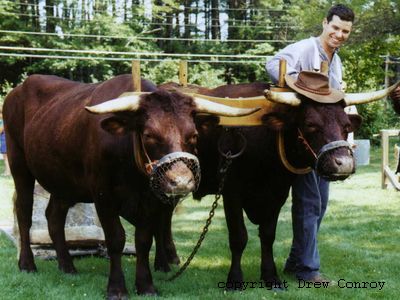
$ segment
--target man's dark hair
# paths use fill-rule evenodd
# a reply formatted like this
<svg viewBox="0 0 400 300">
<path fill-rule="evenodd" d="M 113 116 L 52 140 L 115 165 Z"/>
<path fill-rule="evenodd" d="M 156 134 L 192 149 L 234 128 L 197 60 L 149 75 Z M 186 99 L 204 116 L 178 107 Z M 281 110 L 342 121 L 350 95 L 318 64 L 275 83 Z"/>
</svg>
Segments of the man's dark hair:
<svg viewBox="0 0 400 300">
<path fill-rule="evenodd" d="M 334 15 L 338 16 L 342 21 L 349 21 L 353 23 L 355 18 L 354 13 L 350 8 L 342 4 L 337 4 L 333 6 L 329 9 L 329 10 L 326 17 L 328 23 L 331 21 Z"/>
</svg>

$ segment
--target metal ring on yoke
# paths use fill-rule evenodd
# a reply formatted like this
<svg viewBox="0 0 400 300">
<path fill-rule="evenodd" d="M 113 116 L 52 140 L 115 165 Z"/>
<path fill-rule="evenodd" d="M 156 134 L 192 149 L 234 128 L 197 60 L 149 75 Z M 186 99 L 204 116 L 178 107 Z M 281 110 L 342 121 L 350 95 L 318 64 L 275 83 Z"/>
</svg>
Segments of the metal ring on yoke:
<svg viewBox="0 0 400 300">
<path fill-rule="evenodd" d="M 235 133 L 236 134 L 241 138 L 242 144 L 242 148 L 237 153 L 233 154 L 232 155 L 230 150 L 229 150 L 226 152 L 225 153 L 222 149 L 222 144 L 226 139 L 227 138 L 223 139 L 224 135 L 223 133 L 219 138 L 218 143 L 218 150 L 221 155 L 226 158 L 235 158 L 241 155 L 244 151 L 247 146 L 247 141 L 245 137 L 241 131 L 240 130 L 226 129 L 227 132 L 228 130 Z"/>
</svg>

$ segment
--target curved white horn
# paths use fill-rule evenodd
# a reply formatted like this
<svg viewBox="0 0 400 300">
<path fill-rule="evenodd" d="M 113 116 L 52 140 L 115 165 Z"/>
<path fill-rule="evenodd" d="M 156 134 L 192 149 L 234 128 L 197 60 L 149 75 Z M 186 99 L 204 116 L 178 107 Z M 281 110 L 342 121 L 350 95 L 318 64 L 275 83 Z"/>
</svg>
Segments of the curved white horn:
<svg viewBox="0 0 400 300">
<path fill-rule="evenodd" d="M 344 100 L 347 106 L 366 103 L 374 101 L 379 100 L 385 97 L 390 93 L 398 86 L 400 85 L 400 81 L 398 81 L 398 82 L 391 86 L 385 89 L 377 91 L 372 92 L 360 93 L 346 93 Z"/>
<path fill-rule="evenodd" d="M 261 107 L 249 108 L 241 108 L 233 107 L 221 104 L 201 98 L 197 97 L 194 97 L 194 101 L 196 105 L 198 113 L 199 112 L 213 114 L 221 116 L 232 117 L 236 117 L 249 115 L 261 109 L 259 108 Z"/>
<path fill-rule="evenodd" d="M 100 104 L 92 106 L 86 106 L 85 109 L 92 113 L 99 114 L 109 113 L 123 111 L 136 111 L 139 107 L 140 96 L 138 95 L 130 95 L 132 96 L 128 96 L 115 99 L 109 100 Z"/>
<path fill-rule="evenodd" d="M 278 103 L 285 104 L 293 106 L 298 106 L 301 104 L 301 100 L 297 97 L 296 93 L 292 92 L 276 92 L 266 89 L 264 92 L 264 96 L 269 100 Z"/>
</svg>

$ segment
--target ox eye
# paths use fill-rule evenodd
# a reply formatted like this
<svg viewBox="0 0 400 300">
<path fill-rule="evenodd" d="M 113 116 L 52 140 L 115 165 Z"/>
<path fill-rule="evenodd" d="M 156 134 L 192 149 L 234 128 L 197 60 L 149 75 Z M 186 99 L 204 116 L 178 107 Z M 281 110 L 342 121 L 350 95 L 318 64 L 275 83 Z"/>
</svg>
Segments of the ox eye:
<svg viewBox="0 0 400 300">
<path fill-rule="evenodd" d="M 318 131 L 319 130 L 317 125 L 316 124 L 312 124 L 312 123 L 310 124 L 306 124 L 305 128 L 307 132 L 309 132 L 313 133 Z"/>
<path fill-rule="evenodd" d="M 352 130 L 351 125 L 350 124 L 346 124 L 344 127 L 344 131 L 347 133 L 351 132 Z"/>
<path fill-rule="evenodd" d="M 149 143 L 155 144 L 160 143 L 160 139 L 156 136 L 148 133 L 147 133 L 143 134 L 143 136 L 144 142 Z"/>
<path fill-rule="evenodd" d="M 194 134 L 186 140 L 186 144 L 196 144 L 198 139 L 198 134 L 196 133 Z"/>
</svg>

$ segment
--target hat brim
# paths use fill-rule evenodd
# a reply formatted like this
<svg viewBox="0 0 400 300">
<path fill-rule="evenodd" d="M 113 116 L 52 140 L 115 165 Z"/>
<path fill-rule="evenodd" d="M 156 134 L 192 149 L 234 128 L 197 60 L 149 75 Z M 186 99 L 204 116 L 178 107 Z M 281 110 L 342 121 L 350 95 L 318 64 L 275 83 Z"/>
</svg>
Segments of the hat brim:
<svg viewBox="0 0 400 300">
<path fill-rule="evenodd" d="M 288 86 L 292 89 L 298 93 L 307 97 L 316 102 L 329 104 L 332 103 L 336 103 L 344 99 L 345 97 L 345 93 L 341 91 L 336 89 L 330 88 L 330 94 L 326 95 L 316 94 L 302 89 L 295 85 L 295 83 L 297 79 L 293 77 L 288 74 L 285 75 L 285 80 Z"/>
</svg>

